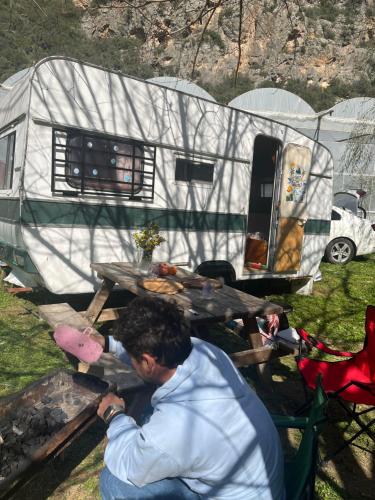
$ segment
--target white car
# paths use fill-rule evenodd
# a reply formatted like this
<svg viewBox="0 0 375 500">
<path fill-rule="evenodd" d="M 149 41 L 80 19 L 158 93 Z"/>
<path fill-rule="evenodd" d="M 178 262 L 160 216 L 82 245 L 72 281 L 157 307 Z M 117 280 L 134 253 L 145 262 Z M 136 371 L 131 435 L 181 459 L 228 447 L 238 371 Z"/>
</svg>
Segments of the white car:
<svg viewBox="0 0 375 500">
<path fill-rule="evenodd" d="M 330 240 L 325 251 L 325 259 L 329 262 L 335 264 L 345 264 L 352 260 L 355 256 L 374 253 L 375 251 L 375 224 L 367 220 L 356 216 L 349 210 L 333 206 L 331 219 Z"/>
</svg>

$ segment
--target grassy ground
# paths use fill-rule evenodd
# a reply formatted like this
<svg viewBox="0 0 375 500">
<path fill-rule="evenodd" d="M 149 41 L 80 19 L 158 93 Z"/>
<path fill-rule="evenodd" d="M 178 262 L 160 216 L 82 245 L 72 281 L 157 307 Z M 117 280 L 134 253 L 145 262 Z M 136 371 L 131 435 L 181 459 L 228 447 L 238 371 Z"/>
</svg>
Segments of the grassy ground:
<svg viewBox="0 0 375 500">
<path fill-rule="evenodd" d="M 288 316 L 291 325 L 297 327 L 303 326 L 306 330 L 322 339 L 334 347 L 355 350 L 361 347 L 364 334 L 363 324 L 366 305 L 375 302 L 375 256 L 360 258 L 346 266 L 336 266 L 322 263 L 323 280 L 315 284 L 313 296 L 307 297 L 289 294 L 273 296 L 268 298 L 288 302 L 295 309 Z M 0 396 L 14 393 L 41 376 L 59 367 L 68 366 L 65 357 L 51 340 L 49 326 L 37 318 L 37 304 L 54 302 L 57 298 L 45 293 L 36 293 L 15 297 L 8 294 L 0 284 Z M 15 497 L 21 499 L 39 500 L 46 498 L 55 499 L 82 500 L 99 498 L 98 489 L 98 478 L 101 467 L 104 447 L 104 426 L 99 422 L 66 451 L 63 457 L 46 466 L 34 480 Z M 348 499 L 373 498 L 373 485 L 374 471 L 373 454 L 355 447 L 351 447 L 319 471 L 317 483 L 317 497 L 323 499 Z M 258 388 L 260 395 L 272 411 L 290 413 L 303 402 L 303 391 L 297 375 L 293 358 L 287 357 L 274 362 L 272 366 L 274 389 L 272 395 L 264 393 Z M 335 448 L 346 433 L 344 423 L 336 421 L 342 416 L 336 406 L 332 405 L 330 412 L 335 422 L 328 424 L 322 435 L 321 446 L 323 454 Z M 237 350 L 242 341 L 238 336 L 225 336 L 216 330 L 210 332 L 212 339 L 223 344 L 226 350 Z M 288 452 L 295 447 L 299 436 L 289 433 L 284 439 L 284 444 Z M 257 386 L 255 370 L 250 368 L 243 373 L 251 384 Z M 370 451 L 372 444 L 364 437 L 358 444 Z"/>
</svg>

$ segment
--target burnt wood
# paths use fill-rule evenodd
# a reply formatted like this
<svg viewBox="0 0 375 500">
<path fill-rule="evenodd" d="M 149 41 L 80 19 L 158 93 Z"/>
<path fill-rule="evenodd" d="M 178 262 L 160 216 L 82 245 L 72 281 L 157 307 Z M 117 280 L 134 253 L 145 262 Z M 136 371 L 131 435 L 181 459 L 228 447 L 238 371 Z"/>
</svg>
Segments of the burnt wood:
<svg viewBox="0 0 375 500">
<path fill-rule="evenodd" d="M 109 385 L 95 377 L 78 373 L 73 373 L 66 370 L 59 370 L 51 374 L 46 375 L 23 390 L 10 396 L 0 399 L 0 422 L 3 427 L 10 423 L 11 431 L 6 433 L 1 453 L 3 457 L 2 462 L 6 459 L 6 446 L 11 452 L 12 460 L 16 461 L 17 466 L 12 467 L 8 474 L 0 482 L 0 496 L 2 497 L 14 489 L 15 485 L 34 470 L 36 465 L 41 463 L 48 459 L 52 454 L 56 455 L 58 451 L 82 426 L 87 424 L 96 414 L 97 407 L 101 398 L 109 389 Z M 27 423 L 24 429 L 16 429 L 16 435 L 13 423 L 21 418 Z M 50 427 L 51 415 L 55 423 Z"/>
</svg>

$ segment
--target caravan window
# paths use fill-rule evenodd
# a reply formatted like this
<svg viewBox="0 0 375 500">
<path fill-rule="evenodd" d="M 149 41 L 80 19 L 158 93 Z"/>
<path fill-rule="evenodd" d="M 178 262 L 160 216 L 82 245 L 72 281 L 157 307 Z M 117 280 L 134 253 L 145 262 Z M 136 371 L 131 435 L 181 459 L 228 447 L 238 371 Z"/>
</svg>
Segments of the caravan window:
<svg viewBox="0 0 375 500">
<path fill-rule="evenodd" d="M 98 192 L 102 194 L 113 194 L 141 199 L 153 199 L 153 193 L 155 149 L 137 141 L 126 140 L 98 135 L 86 134 L 80 131 L 71 130 L 67 131 L 54 130 L 54 177 L 53 190 L 57 192 L 61 191 L 65 194 L 73 194 L 69 189 L 63 189 L 63 185 L 83 193 Z"/>
<path fill-rule="evenodd" d="M 10 189 L 12 186 L 13 166 L 14 160 L 15 133 L 13 133 L 1 138 L 0 139 L 0 189 L 3 190 Z"/>
<path fill-rule="evenodd" d="M 214 164 L 210 163 L 206 161 L 198 161 L 187 158 L 176 158 L 175 181 L 183 181 L 190 182 L 195 181 L 209 183 L 213 183 Z"/>
</svg>

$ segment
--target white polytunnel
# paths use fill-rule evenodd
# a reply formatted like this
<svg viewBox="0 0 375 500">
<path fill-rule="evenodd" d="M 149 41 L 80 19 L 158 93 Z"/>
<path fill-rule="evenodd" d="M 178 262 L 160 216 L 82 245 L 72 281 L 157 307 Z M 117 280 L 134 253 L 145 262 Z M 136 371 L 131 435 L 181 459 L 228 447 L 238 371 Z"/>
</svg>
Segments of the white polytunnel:
<svg viewBox="0 0 375 500">
<path fill-rule="evenodd" d="M 166 76 L 157 77 L 151 78 L 146 81 L 170 88 L 179 91 L 214 102 L 216 101 L 208 92 L 196 84 L 187 80 L 181 79 L 176 77 Z"/>
</svg>

